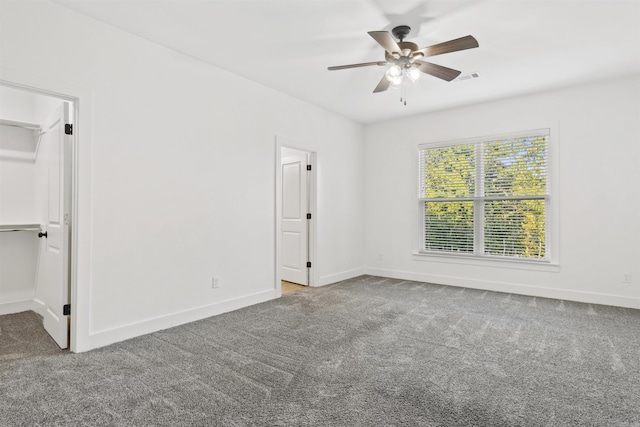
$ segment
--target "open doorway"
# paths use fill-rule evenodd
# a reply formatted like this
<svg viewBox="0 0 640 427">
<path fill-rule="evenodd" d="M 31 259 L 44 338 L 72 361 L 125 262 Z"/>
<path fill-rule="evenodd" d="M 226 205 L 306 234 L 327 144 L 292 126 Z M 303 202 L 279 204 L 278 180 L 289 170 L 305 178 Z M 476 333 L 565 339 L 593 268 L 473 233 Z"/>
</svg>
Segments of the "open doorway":
<svg viewBox="0 0 640 427">
<path fill-rule="evenodd" d="M 276 197 L 277 201 L 277 259 L 276 267 L 277 271 L 277 282 L 276 286 L 282 294 L 294 291 L 301 286 L 314 286 L 314 271 L 315 203 L 315 153 L 286 145 L 278 145 L 279 150 Z"/>
<path fill-rule="evenodd" d="M 74 234 L 72 213 L 73 199 L 74 124 L 76 115 L 76 105 L 72 100 L 32 89 L 1 83 L 0 89 L 0 204 L 0 316 L 31 311 L 43 317 L 43 327 L 60 349 L 70 348 L 72 272 L 72 243 Z"/>
</svg>

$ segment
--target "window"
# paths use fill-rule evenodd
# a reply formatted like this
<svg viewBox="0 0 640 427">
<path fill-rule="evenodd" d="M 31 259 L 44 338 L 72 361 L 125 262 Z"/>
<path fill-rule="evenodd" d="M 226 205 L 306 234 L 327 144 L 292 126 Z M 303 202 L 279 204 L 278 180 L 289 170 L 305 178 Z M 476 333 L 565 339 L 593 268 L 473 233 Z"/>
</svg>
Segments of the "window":
<svg viewBox="0 0 640 427">
<path fill-rule="evenodd" d="M 421 253 L 439 253 L 510 259 L 549 261 L 548 228 L 549 193 L 548 172 L 548 152 L 549 130 L 539 130 L 519 134 L 439 144 L 426 144 L 419 147 L 419 206 L 421 218 Z"/>
</svg>

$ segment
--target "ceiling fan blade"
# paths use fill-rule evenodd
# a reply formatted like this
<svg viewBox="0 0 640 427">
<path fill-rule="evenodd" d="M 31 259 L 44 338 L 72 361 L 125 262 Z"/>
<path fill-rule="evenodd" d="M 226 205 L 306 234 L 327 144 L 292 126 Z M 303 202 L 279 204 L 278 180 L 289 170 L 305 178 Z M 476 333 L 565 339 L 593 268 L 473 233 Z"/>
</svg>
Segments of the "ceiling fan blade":
<svg viewBox="0 0 640 427">
<path fill-rule="evenodd" d="M 401 54 L 402 51 L 393 37 L 388 31 L 370 31 L 367 33 L 390 54 L 396 53 Z"/>
<path fill-rule="evenodd" d="M 353 68 L 363 67 L 375 65 L 382 66 L 389 64 L 385 61 L 375 61 L 377 62 L 373 62 L 361 63 L 353 64 L 337 66 L 332 66 L 328 67 L 328 70 L 339 70 Z"/>
<path fill-rule="evenodd" d="M 413 57 L 420 53 L 427 57 L 459 51 L 478 47 L 479 45 L 476 39 L 472 35 L 463 37 L 438 44 L 417 50 L 413 52 Z"/>
<path fill-rule="evenodd" d="M 380 81 L 372 93 L 376 93 L 385 91 L 389 88 L 390 84 L 390 82 L 387 78 L 385 73 Z"/>
<path fill-rule="evenodd" d="M 439 65 L 427 62 L 416 60 L 413 64 L 422 72 L 433 76 L 447 81 L 451 81 L 461 74 L 461 71 L 449 68 Z"/>
</svg>

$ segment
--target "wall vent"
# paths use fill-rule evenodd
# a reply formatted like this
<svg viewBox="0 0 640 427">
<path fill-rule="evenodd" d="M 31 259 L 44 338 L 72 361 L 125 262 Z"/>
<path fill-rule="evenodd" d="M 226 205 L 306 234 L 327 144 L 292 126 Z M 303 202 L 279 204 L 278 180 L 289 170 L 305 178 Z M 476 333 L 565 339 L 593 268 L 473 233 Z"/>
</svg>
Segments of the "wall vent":
<svg viewBox="0 0 640 427">
<path fill-rule="evenodd" d="M 481 75 L 477 72 L 471 72 L 473 73 L 462 74 L 457 77 L 454 81 L 462 81 L 479 78 L 480 76 Z"/>
</svg>

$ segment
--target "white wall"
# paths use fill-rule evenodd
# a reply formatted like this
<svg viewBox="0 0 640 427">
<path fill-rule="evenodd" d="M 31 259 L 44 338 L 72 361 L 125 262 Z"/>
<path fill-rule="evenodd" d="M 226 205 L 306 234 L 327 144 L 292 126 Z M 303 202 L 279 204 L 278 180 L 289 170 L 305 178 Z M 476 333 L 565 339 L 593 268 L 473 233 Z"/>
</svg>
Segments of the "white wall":
<svg viewBox="0 0 640 427">
<path fill-rule="evenodd" d="M 35 114 L 35 94 L 21 90 L 2 86 L 0 86 L 0 118 L 7 120 L 30 123 L 36 123 Z"/>
<path fill-rule="evenodd" d="M 0 225 L 36 224 L 34 192 L 34 180 L 35 164 L 34 160 L 35 140 L 31 130 L 10 126 L 0 125 Z M 35 231 L 20 231 L 18 232 L 0 232 L 0 314 L 17 311 L 29 306 L 34 294 L 38 242 L 38 238 Z M 25 105 L 18 102 L 15 116 L 10 116 L 13 121 L 27 121 L 31 116 L 18 112 Z"/>
<path fill-rule="evenodd" d="M 365 260 L 366 272 L 385 276 L 559 298 L 640 308 L 640 223 L 638 219 L 640 202 L 640 77 L 634 77 L 460 108 L 366 126 L 365 131 L 366 199 Z M 559 266 L 536 269 L 502 263 L 460 263 L 447 259 L 412 255 L 417 247 L 417 146 L 422 143 L 474 137 L 549 127 L 552 131 L 552 144 L 557 144 L 557 168 L 559 175 L 552 185 L 558 186 L 559 220 L 556 224 L 559 232 Z M 622 284 L 623 272 L 632 272 L 632 284 Z"/>
<path fill-rule="evenodd" d="M 363 141 L 362 127 L 348 120 L 48 2 L 1 2 L 2 78 L 49 89 L 64 86 L 79 96 L 79 185 L 78 246 L 79 274 L 72 347 L 79 351 L 275 297 L 275 135 L 283 135 L 300 142 L 300 148 L 318 152 L 318 221 L 317 274 L 326 281 L 337 275 L 362 273 Z M 211 276 L 220 276 L 220 289 L 211 290 Z M 73 54 L 60 54 L 62 46 Z"/>
<path fill-rule="evenodd" d="M 0 224 L 23 224 L 36 222 L 34 197 L 35 143 L 34 133 L 32 130 L 11 126 L 0 125 Z"/>
<path fill-rule="evenodd" d="M 34 297 L 38 248 L 39 244 L 36 232 L 30 231 L 21 232 L 0 232 L 0 315 L 32 309 L 32 301 Z"/>
<path fill-rule="evenodd" d="M 0 224 L 22 224 L 37 223 L 34 209 L 34 158 L 35 142 L 32 130 L 0 125 Z M 24 232 L 0 232 L 0 314 L 18 311 L 30 306 L 34 295 L 38 240 L 34 231 Z M 0 91 L 0 118 L 15 121 L 34 123 L 34 95 L 2 87 Z"/>
</svg>

